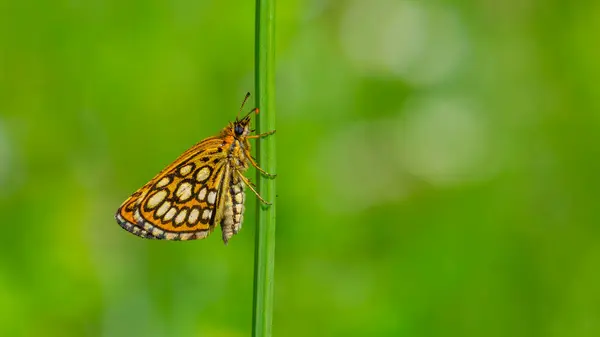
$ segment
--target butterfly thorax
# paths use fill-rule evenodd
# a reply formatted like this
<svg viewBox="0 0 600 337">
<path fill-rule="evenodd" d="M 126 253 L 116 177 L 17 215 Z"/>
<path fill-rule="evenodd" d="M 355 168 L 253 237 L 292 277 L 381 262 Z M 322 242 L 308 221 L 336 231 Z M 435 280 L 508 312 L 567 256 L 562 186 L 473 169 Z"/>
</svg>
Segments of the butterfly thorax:
<svg viewBox="0 0 600 337">
<path fill-rule="evenodd" d="M 229 125 L 222 130 L 219 136 L 224 142 L 223 147 L 227 149 L 229 163 L 242 173 L 246 171 L 248 167 L 246 153 L 249 153 L 251 149 L 247 136 L 250 132 L 249 125 L 249 120 L 243 119 L 244 120 L 230 123 Z"/>
</svg>

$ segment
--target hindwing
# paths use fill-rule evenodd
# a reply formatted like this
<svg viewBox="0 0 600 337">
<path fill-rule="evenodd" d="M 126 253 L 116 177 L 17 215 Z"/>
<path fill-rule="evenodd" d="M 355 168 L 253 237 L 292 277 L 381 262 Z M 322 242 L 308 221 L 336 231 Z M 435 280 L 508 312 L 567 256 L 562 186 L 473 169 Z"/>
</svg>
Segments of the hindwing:
<svg viewBox="0 0 600 337">
<path fill-rule="evenodd" d="M 136 235 L 147 238 L 175 240 L 185 240 L 205 238 L 219 222 L 222 215 L 222 192 L 229 183 L 230 168 L 225 147 L 229 146 L 221 138 L 213 137 L 205 140 L 192 147 L 124 202 L 118 210 L 115 218 L 123 228 Z"/>
</svg>

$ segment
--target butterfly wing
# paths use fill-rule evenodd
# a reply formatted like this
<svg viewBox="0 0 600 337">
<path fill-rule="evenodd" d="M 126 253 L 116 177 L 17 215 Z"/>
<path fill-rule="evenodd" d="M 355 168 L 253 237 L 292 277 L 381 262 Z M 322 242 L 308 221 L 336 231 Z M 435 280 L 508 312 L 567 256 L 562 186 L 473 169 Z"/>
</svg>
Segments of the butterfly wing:
<svg viewBox="0 0 600 337">
<path fill-rule="evenodd" d="M 205 140 L 192 147 L 124 202 L 118 210 L 115 217 L 118 223 L 126 230 L 141 237 L 155 239 L 182 240 L 201 239 L 206 237 L 220 220 L 222 216 L 222 190 L 226 189 L 228 178 L 231 174 L 226 151 L 228 145 L 226 141 L 216 136 Z"/>
</svg>

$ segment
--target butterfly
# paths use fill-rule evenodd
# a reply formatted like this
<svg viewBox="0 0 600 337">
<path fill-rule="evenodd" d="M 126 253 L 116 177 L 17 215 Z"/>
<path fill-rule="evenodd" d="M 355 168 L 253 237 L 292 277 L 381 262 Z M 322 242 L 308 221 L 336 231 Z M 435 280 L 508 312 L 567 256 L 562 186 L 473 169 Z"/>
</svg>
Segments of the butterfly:
<svg viewBox="0 0 600 337">
<path fill-rule="evenodd" d="M 227 244 L 230 238 L 242 228 L 246 185 L 264 204 L 271 205 L 259 195 L 254 186 L 244 175 L 250 164 L 264 175 L 270 178 L 276 177 L 262 170 L 251 155 L 249 139 L 257 139 L 274 134 L 274 130 L 262 134 L 250 135 L 254 130 L 250 130 L 250 120 L 252 112 L 259 113 L 256 107 L 240 120 L 237 116 L 234 122 L 230 122 L 218 135 L 204 139 L 186 151 L 182 155 L 124 201 L 117 211 L 115 217 L 117 222 L 126 230 L 138 236 L 151 239 L 184 240 L 202 239 L 207 237 L 214 229 L 217 224 L 221 225 L 223 242 Z M 247 93 L 242 103 L 241 110 L 251 93 Z"/>
</svg>

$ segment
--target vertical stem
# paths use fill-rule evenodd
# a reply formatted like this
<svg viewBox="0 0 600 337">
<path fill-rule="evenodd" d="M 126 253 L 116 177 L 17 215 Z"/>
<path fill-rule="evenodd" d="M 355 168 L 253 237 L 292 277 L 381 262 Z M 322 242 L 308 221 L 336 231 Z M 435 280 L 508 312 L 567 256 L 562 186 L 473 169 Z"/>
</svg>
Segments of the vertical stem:
<svg viewBox="0 0 600 337">
<path fill-rule="evenodd" d="M 264 199 L 274 204 L 270 206 L 266 206 L 257 201 L 257 222 L 256 229 L 253 316 L 253 337 L 270 337 L 272 330 L 273 296 L 275 241 L 275 205 L 276 189 L 275 180 L 266 178 L 257 172 L 258 191 Z M 275 96 L 274 87 L 275 59 L 274 36 L 275 0 L 256 0 L 255 70 L 255 81 L 256 101 L 260 112 L 257 116 L 257 134 L 275 129 Z M 276 137 L 271 136 L 263 139 L 258 139 L 256 143 L 258 162 L 266 172 L 276 173 L 276 154 L 275 141 Z"/>
</svg>

